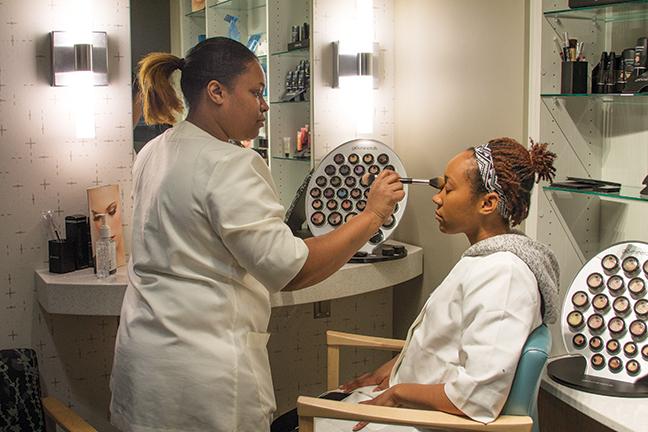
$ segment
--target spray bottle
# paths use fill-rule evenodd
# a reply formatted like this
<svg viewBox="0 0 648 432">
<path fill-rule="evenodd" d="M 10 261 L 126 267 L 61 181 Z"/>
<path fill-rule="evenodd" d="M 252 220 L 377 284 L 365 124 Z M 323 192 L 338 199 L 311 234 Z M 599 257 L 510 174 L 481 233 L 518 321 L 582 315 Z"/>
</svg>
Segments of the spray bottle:
<svg viewBox="0 0 648 432">
<path fill-rule="evenodd" d="M 116 244 L 112 236 L 110 227 L 106 223 L 105 219 L 106 215 L 104 214 L 97 214 L 97 216 L 101 218 L 101 225 L 99 229 L 100 237 L 96 244 L 96 274 L 98 278 L 105 278 L 112 274 L 116 273 L 117 264 Z"/>
</svg>

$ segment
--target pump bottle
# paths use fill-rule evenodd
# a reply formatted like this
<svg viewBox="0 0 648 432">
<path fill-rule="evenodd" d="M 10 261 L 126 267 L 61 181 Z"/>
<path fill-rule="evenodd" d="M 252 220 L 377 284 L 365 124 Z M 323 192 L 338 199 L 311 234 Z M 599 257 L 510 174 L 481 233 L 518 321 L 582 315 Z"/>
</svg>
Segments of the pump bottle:
<svg viewBox="0 0 648 432">
<path fill-rule="evenodd" d="M 110 227 L 105 223 L 105 214 L 99 214 L 95 216 L 101 217 L 101 225 L 99 231 L 100 237 L 96 244 L 96 274 L 98 278 L 105 278 L 112 274 L 116 273 L 116 255 L 116 244 L 112 236 Z"/>
</svg>

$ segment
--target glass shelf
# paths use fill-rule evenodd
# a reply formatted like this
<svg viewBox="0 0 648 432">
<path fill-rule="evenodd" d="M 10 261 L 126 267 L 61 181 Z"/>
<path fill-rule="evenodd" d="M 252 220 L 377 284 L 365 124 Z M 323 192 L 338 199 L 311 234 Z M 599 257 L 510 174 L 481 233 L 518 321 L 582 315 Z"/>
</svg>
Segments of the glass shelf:
<svg viewBox="0 0 648 432">
<path fill-rule="evenodd" d="M 639 194 L 643 187 L 627 186 L 621 186 L 620 192 L 610 193 L 602 192 L 598 192 L 590 190 L 583 190 L 549 186 L 544 186 L 542 190 L 549 191 L 554 191 L 580 194 L 587 195 L 599 196 L 607 198 L 612 198 L 633 201 L 639 201 L 648 202 L 648 196 Z"/>
<path fill-rule="evenodd" d="M 233 10 L 250 10 L 260 8 L 266 6 L 266 0 L 223 0 L 209 6 L 209 8 Z"/>
<path fill-rule="evenodd" d="M 577 99 L 588 99 L 608 103 L 615 103 L 622 104 L 626 103 L 631 104 L 644 104 L 648 103 L 648 93 L 626 94 L 571 94 L 549 93 L 544 93 L 540 95 L 543 98 Z"/>
<path fill-rule="evenodd" d="M 610 23 L 613 22 L 628 22 L 645 20 L 648 16 L 648 0 L 634 0 L 613 4 L 590 6 L 571 9 L 554 10 L 544 12 L 544 16 L 549 19 L 560 19 L 589 20 L 596 22 Z"/>
<path fill-rule="evenodd" d="M 273 159 L 286 160 L 296 161 L 303 162 L 310 162 L 310 157 L 303 157 L 287 156 L 289 157 L 283 156 L 272 156 Z"/>
<path fill-rule="evenodd" d="M 311 101 L 307 100 L 305 101 L 272 101 L 269 103 L 274 104 L 299 104 L 308 103 Z"/>
<path fill-rule="evenodd" d="M 305 47 L 303 48 L 299 48 L 291 50 L 280 51 L 271 53 L 271 56 L 276 56 L 289 55 L 291 54 L 296 55 L 300 55 L 307 54 L 309 51 L 309 47 Z"/>
<path fill-rule="evenodd" d="M 260 62 L 266 62 L 268 57 L 268 56 L 264 54 L 265 55 L 258 55 L 257 58 L 258 58 Z"/>
<path fill-rule="evenodd" d="M 205 18 L 205 10 L 204 8 L 202 9 L 185 14 L 185 17 L 192 18 Z"/>
</svg>

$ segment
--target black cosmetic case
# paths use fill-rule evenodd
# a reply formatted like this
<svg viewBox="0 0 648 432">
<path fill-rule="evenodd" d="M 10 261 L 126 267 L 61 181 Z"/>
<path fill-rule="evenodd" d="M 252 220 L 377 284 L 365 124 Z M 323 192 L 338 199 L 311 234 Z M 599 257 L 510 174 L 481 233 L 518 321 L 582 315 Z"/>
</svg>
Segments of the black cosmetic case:
<svg viewBox="0 0 648 432">
<path fill-rule="evenodd" d="M 570 8 L 577 8 L 591 6 L 605 5 L 609 4 L 620 3 L 627 1 L 628 0 L 569 0 L 568 4 Z"/>
</svg>

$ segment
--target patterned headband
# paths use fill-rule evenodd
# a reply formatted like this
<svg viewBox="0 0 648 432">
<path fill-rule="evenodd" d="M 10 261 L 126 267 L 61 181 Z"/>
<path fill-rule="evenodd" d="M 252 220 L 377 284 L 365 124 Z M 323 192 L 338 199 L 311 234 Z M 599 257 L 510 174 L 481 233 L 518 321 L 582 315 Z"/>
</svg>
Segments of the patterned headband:
<svg viewBox="0 0 648 432">
<path fill-rule="evenodd" d="M 474 148 L 476 158 L 482 181 L 485 187 L 488 192 L 496 192 L 499 198 L 498 211 L 503 217 L 508 220 L 510 216 L 509 212 L 507 209 L 507 199 L 498 181 L 492 157 L 491 150 L 488 146 L 488 143 Z"/>
</svg>

